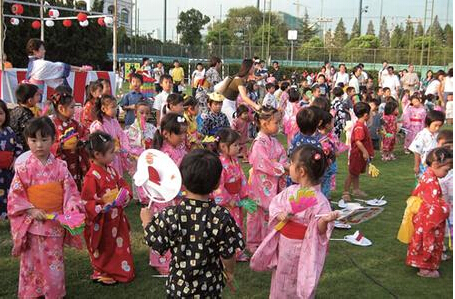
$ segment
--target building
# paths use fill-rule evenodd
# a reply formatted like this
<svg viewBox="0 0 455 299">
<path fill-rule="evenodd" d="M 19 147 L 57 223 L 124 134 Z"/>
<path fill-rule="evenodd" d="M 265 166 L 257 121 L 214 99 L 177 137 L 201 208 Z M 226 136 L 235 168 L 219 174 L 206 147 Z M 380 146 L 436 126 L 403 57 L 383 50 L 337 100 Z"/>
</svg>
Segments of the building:
<svg viewBox="0 0 455 299">
<path fill-rule="evenodd" d="M 117 5 L 119 26 L 123 26 L 126 30 L 127 36 L 131 36 L 133 32 L 133 23 L 134 9 L 134 5 L 132 0 L 117 0 Z M 77 8 L 86 10 L 90 11 L 94 0 L 79 0 L 75 2 Z M 114 0 L 104 0 L 103 13 L 108 14 L 114 14 Z"/>
</svg>

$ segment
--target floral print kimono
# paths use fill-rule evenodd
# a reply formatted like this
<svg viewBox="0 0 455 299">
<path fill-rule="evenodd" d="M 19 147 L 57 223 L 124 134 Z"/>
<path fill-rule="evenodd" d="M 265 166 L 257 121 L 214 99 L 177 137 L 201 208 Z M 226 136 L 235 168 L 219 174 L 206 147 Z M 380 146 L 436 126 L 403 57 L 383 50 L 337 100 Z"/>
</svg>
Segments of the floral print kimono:
<svg viewBox="0 0 455 299">
<path fill-rule="evenodd" d="M 28 215 L 27 210 L 33 208 L 41 209 L 48 213 L 64 213 L 72 211 L 84 212 L 84 208 L 76 185 L 64 161 L 56 159 L 51 153 L 44 164 L 32 154 L 25 162 L 17 166 L 8 197 L 8 216 L 10 220 L 13 243 L 13 256 L 20 256 L 20 265 L 18 298 L 33 298 L 43 296 L 47 298 L 62 298 L 66 295 L 63 250 L 65 244 L 81 249 L 82 245 L 80 237 L 69 234 L 57 221 L 49 220 L 40 221 L 33 219 Z"/>
<path fill-rule="evenodd" d="M 403 127 L 407 129 L 404 145 L 405 149 L 409 148 L 409 147 L 417 134 L 419 132 L 425 128 L 426 111 L 422 104 L 418 109 L 413 106 L 409 106 L 404 112 L 402 117 L 403 119 Z"/>
<path fill-rule="evenodd" d="M 286 151 L 278 140 L 274 137 L 268 136 L 259 132 L 251 147 L 251 151 L 249 157 L 249 162 L 252 166 L 250 171 L 249 186 L 249 194 L 251 199 L 257 201 L 258 205 L 257 211 L 253 214 L 247 214 L 247 248 L 250 252 L 254 252 L 267 234 L 268 230 L 267 226 L 268 220 L 269 206 L 271 199 L 285 187 L 285 181 L 283 178 L 285 171 L 284 167 L 287 163 Z"/>
</svg>

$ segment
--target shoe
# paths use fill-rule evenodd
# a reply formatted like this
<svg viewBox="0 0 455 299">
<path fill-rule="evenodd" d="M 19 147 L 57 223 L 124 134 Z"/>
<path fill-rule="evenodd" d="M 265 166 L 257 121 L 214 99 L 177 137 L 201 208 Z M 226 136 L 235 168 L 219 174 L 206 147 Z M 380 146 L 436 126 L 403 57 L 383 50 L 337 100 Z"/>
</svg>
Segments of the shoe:
<svg viewBox="0 0 455 299">
<path fill-rule="evenodd" d="M 426 278 L 439 278 L 440 276 L 438 271 L 436 270 L 425 270 L 421 269 L 417 274 L 418 276 Z"/>
<path fill-rule="evenodd" d="M 411 154 L 411 152 L 407 149 L 405 149 L 404 153 L 407 155 Z"/>
<path fill-rule="evenodd" d="M 165 276 L 169 275 L 169 268 L 165 267 L 156 267 L 156 269 L 160 274 L 161 275 L 167 275 Z"/>
<path fill-rule="evenodd" d="M 395 155 L 394 154 L 390 154 L 390 160 L 396 160 L 397 159 Z"/>
<path fill-rule="evenodd" d="M 99 278 L 102 277 L 102 273 L 95 270 L 94 269 L 92 276 L 91 274 L 90 279 L 94 281 L 98 281 Z"/>
<path fill-rule="evenodd" d="M 451 256 L 447 255 L 446 253 L 442 253 L 441 258 L 442 261 L 447 261 L 451 260 Z"/>
<path fill-rule="evenodd" d="M 117 281 L 112 278 L 108 276 L 100 276 L 96 282 L 97 282 L 103 285 L 112 285 L 117 284 Z"/>
<path fill-rule="evenodd" d="M 368 196 L 365 192 L 359 189 L 357 190 L 353 190 L 352 195 L 356 197 L 360 197 L 364 198 Z"/>
<path fill-rule="evenodd" d="M 248 256 L 243 252 L 242 252 L 237 256 L 236 261 L 239 262 L 248 262 L 250 260 L 249 256 Z"/>
</svg>

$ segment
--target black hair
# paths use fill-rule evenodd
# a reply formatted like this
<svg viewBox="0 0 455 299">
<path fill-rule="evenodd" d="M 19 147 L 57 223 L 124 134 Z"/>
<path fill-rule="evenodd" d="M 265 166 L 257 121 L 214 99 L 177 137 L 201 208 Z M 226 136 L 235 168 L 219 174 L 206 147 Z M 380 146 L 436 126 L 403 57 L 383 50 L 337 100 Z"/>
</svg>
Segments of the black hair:
<svg viewBox="0 0 455 299">
<path fill-rule="evenodd" d="M 184 109 L 192 108 L 196 107 L 199 103 L 199 102 L 196 98 L 192 96 L 187 95 L 184 97 L 184 101 L 183 103 Z"/>
<path fill-rule="evenodd" d="M 221 63 L 221 59 L 219 57 L 213 56 L 212 56 L 210 60 L 210 62 L 209 66 L 211 67 L 215 67 L 217 63 Z"/>
<path fill-rule="evenodd" d="M 390 115 L 394 113 L 394 112 L 398 107 L 398 105 L 396 101 L 388 101 L 385 106 L 384 111 L 384 115 Z"/>
<path fill-rule="evenodd" d="M 17 86 L 15 93 L 17 102 L 21 104 L 25 105 L 29 99 L 33 98 L 34 96 L 39 90 L 37 86 L 33 84 L 26 83 L 22 83 Z"/>
<path fill-rule="evenodd" d="M 242 104 L 238 106 L 234 115 L 235 115 L 235 118 L 239 117 L 244 113 L 246 112 L 247 114 L 249 111 L 249 110 L 247 106 L 243 104 Z"/>
<path fill-rule="evenodd" d="M 281 83 L 280 89 L 283 91 L 285 91 L 290 85 L 290 83 L 286 81 L 285 81 Z"/>
<path fill-rule="evenodd" d="M 175 93 L 170 93 L 172 94 L 169 94 L 166 100 L 166 104 L 163 108 L 162 114 L 166 114 L 168 109 L 170 110 L 170 106 L 172 105 L 174 106 L 184 102 L 183 96 L 179 94 Z"/>
<path fill-rule="evenodd" d="M 318 84 L 314 84 L 311 88 L 312 93 L 314 93 L 317 89 L 321 89 L 320 88 Z"/>
<path fill-rule="evenodd" d="M 145 106 L 150 108 L 151 110 L 151 106 L 149 102 L 143 99 L 139 100 L 135 105 L 135 110 L 136 110 L 141 106 Z"/>
<path fill-rule="evenodd" d="M 378 107 L 380 106 L 381 102 L 382 101 L 378 98 L 373 98 L 372 96 L 369 100 L 369 103 L 373 103 Z"/>
<path fill-rule="evenodd" d="M 174 63 L 180 63 L 178 59 L 174 59 L 173 62 Z"/>
<path fill-rule="evenodd" d="M 196 65 L 196 67 L 200 65 L 201 66 L 202 66 L 204 65 L 200 62 L 199 61 Z"/>
<path fill-rule="evenodd" d="M 95 152 L 99 152 L 103 155 L 108 151 L 115 147 L 115 144 L 111 135 L 101 131 L 95 131 L 95 132 L 89 135 L 87 141 L 84 142 L 84 144 L 85 148 L 88 153 L 90 158 L 95 158 Z"/>
<path fill-rule="evenodd" d="M 241 78 L 246 77 L 249 73 L 250 70 L 253 65 L 253 60 L 251 59 L 244 59 L 242 62 L 239 72 L 235 75 Z"/>
<path fill-rule="evenodd" d="M 321 179 L 325 172 L 328 165 L 328 163 L 323 150 L 313 145 L 306 144 L 296 148 L 293 152 L 291 156 L 291 161 L 295 164 L 296 168 L 303 167 L 305 171 L 312 183 L 316 185 L 320 183 Z"/>
<path fill-rule="evenodd" d="M 58 107 L 60 105 L 64 107 L 68 106 L 69 104 L 73 102 L 72 89 L 68 86 L 64 85 L 60 85 L 54 90 L 56 91 L 50 98 L 54 108 L 54 112 L 57 116 L 59 114 Z"/>
<path fill-rule="evenodd" d="M 137 73 L 133 73 L 131 76 L 131 83 L 134 78 L 135 78 L 139 80 L 140 80 L 141 84 L 143 83 L 143 76 Z"/>
<path fill-rule="evenodd" d="M 87 97 L 84 103 L 84 105 L 88 102 L 92 100 L 93 98 L 92 93 L 94 93 L 97 89 L 101 89 L 102 91 L 103 87 L 102 82 L 99 82 L 98 80 L 96 81 L 91 81 L 88 86 L 87 84 L 86 91 Z"/>
<path fill-rule="evenodd" d="M 221 129 L 217 131 L 216 135 L 218 150 L 219 153 L 220 149 L 220 144 L 223 143 L 227 145 L 228 149 L 234 143 L 240 139 L 240 134 L 230 128 L 225 127 L 227 128 L 221 128 Z"/>
<path fill-rule="evenodd" d="M 326 78 L 325 75 L 321 73 L 317 76 L 317 78 L 322 77 L 323 77 L 325 81 Z M 325 68 L 325 66 L 322 67 Z"/>
<path fill-rule="evenodd" d="M 431 166 L 431 164 L 435 162 L 440 165 L 443 165 L 449 163 L 453 164 L 453 154 L 451 150 L 446 147 L 437 147 L 429 152 L 426 158 L 425 162 L 427 166 Z"/>
<path fill-rule="evenodd" d="M 33 51 L 38 51 L 40 47 L 45 45 L 43 41 L 39 39 L 35 38 L 30 38 L 32 39 L 29 39 L 26 45 L 26 49 L 27 55 L 31 56 L 34 54 Z"/>
<path fill-rule="evenodd" d="M 437 74 L 434 74 L 434 78 L 437 79 L 440 77 L 438 76 L 444 76 L 447 74 L 443 71 L 445 70 L 439 70 L 435 73 Z"/>
<path fill-rule="evenodd" d="M 447 73 L 447 76 L 452 77 L 453 77 L 453 68 L 450 68 Z"/>
<path fill-rule="evenodd" d="M 364 68 L 364 64 L 362 63 L 360 63 L 357 65 L 363 69 Z"/>
<path fill-rule="evenodd" d="M 113 102 L 116 103 L 117 103 L 116 98 L 111 95 L 102 95 L 100 98 L 96 99 L 95 108 L 96 115 L 97 119 L 101 122 L 103 121 L 104 112 L 102 111 L 102 107 L 105 105 L 107 105 Z"/>
<path fill-rule="evenodd" d="M 357 118 L 361 118 L 362 117 L 366 114 L 369 114 L 371 109 L 371 108 L 369 105 L 369 104 L 363 102 L 359 102 L 354 105 L 354 112 Z"/>
<path fill-rule="evenodd" d="M 324 129 L 327 125 L 331 123 L 333 119 L 333 117 L 330 113 L 326 111 L 322 111 L 321 117 L 321 121 L 319 125 L 319 129 Z"/>
<path fill-rule="evenodd" d="M 393 66 L 389 66 L 388 65 L 387 70 L 392 69 L 390 70 L 394 71 L 394 67 Z"/>
<path fill-rule="evenodd" d="M 1 127 L 1 128 L 5 128 L 5 127 L 9 126 L 10 118 L 10 114 L 6 104 L 3 100 L 0 100 L 0 108 L 5 114 L 5 120 Z"/>
<path fill-rule="evenodd" d="M 452 144 L 453 142 L 453 132 L 452 130 L 444 129 L 445 130 L 441 130 L 438 134 L 437 139 L 438 143 L 441 140 L 445 140 L 444 145 L 447 144 Z"/>
<path fill-rule="evenodd" d="M 418 99 L 422 104 L 423 99 L 422 98 L 418 92 L 415 92 L 410 98 L 410 102 L 411 102 L 410 104 L 412 105 L 412 100 L 414 99 Z"/>
<path fill-rule="evenodd" d="M 355 88 L 351 86 L 350 86 L 346 88 L 346 92 L 347 94 L 351 92 L 353 89 L 355 92 Z"/>
<path fill-rule="evenodd" d="M 357 65 L 358 66 L 354 66 L 352 70 L 352 73 L 355 74 L 356 73 L 358 69 L 359 69 L 361 68 Z"/>
<path fill-rule="evenodd" d="M 168 74 L 164 74 L 162 75 L 161 76 L 159 81 L 160 85 L 165 79 L 170 80 L 172 81 L 172 77 Z"/>
<path fill-rule="evenodd" d="M 315 106 L 320 108 L 325 111 L 329 112 L 330 110 L 330 104 L 329 100 L 325 97 L 316 97 L 311 104 L 313 106 Z"/>
<path fill-rule="evenodd" d="M 388 90 L 390 90 L 390 88 L 388 87 L 383 87 L 382 89 L 384 93 Z"/>
<path fill-rule="evenodd" d="M 253 92 L 254 90 L 254 86 L 256 83 L 256 81 L 255 80 L 251 80 L 247 82 L 246 87 L 247 91 L 249 92 Z"/>
<path fill-rule="evenodd" d="M 143 57 L 142 60 L 142 64 L 146 63 L 145 62 L 150 60 L 151 59 L 147 57 Z"/>
<path fill-rule="evenodd" d="M 265 88 L 268 92 L 272 87 L 275 88 L 275 84 L 273 83 L 267 83 L 265 86 Z"/>
<path fill-rule="evenodd" d="M 23 133 L 25 140 L 29 138 L 36 138 L 36 135 L 39 131 L 41 135 L 43 137 L 51 137 L 54 141 L 55 139 L 56 132 L 55 127 L 52 121 L 49 117 L 45 116 L 42 117 L 32 118 L 27 124 Z"/>
<path fill-rule="evenodd" d="M 220 159 L 211 151 L 203 149 L 196 149 L 187 154 L 183 159 L 180 165 L 180 170 L 183 184 L 187 190 L 195 194 L 205 195 L 209 194 L 218 187 L 219 182 L 222 171 L 222 165 Z"/>
<path fill-rule="evenodd" d="M 161 64 L 159 63 L 163 64 L 164 63 L 160 60 L 159 59 L 156 63 L 156 65 Z"/>
<path fill-rule="evenodd" d="M 262 106 L 260 110 L 256 112 L 255 112 L 254 116 L 255 122 L 259 130 L 261 125 L 260 121 L 262 120 L 265 121 L 269 121 L 274 115 L 278 113 L 278 111 L 277 109 L 270 106 Z"/>
<path fill-rule="evenodd" d="M 175 134 L 179 135 L 186 130 L 182 127 L 187 125 L 186 121 L 184 117 L 178 114 L 170 112 L 164 115 L 161 120 L 160 125 L 160 129 L 156 131 L 153 140 L 153 148 L 159 150 L 163 147 L 164 137 L 163 132 L 166 131 L 171 134 Z"/>
<path fill-rule="evenodd" d="M 341 97 L 344 93 L 343 89 L 339 87 L 335 87 L 332 92 L 335 97 Z"/>
<path fill-rule="evenodd" d="M 289 102 L 293 102 L 291 103 L 297 102 L 301 99 L 301 95 L 298 89 L 294 87 L 292 87 L 289 91 Z"/>
<path fill-rule="evenodd" d="M 435 110 L 432 110 L 428 112 L 425 119 L 425 126 L 428 127 L 434 122 L 439 121 L 443 123 L 444 123 L 445 119 L 445 115 L 443 112 Z"/>
<path fill-rule="evenodd" d="M 301 133 L 305 135 L 313 135 L 316 131 L 318 127 L 322 117 L 323 110 L 316 106 L 310 106 L 302 109 L 297 113 L 296 117 L 296 121 L 298 126 Z"/>
</svg>

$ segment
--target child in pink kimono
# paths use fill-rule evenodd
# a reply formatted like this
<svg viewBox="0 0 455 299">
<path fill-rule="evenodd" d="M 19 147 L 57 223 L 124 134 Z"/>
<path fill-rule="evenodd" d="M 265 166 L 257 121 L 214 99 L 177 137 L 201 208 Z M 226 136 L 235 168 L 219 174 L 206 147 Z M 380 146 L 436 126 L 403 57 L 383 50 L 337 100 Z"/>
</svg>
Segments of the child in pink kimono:
<svg viewBox="0 0 455 299">
<path fill-rule="evenodd" d="M 408 149 L 418 132 L 419 132 L 425 128 L 426 111 L 422 103 L 422 100 L 418 94 L 414 94 L 411 98 L 411 104 L 404 110 L 402 118 L 403 120 L 403 127 L 407 130 L 405 139 L 404 144 L 405 153 L 410 155 L 410 151 Z"/>
<path fill-rule="evenodd" d="M 243 157 L 243 162 L 248 164 L 248 149 L 247 144 L 249 140 L 248 135 L 248 131 L 249 125 L 253 120 L 251 115 L 250 115 L 248 107 L 244 105 L 238 105 L 235 115 L 236 117 L 232 120 L 231 128 L 235 131 L 240 135 L 239 143 L 240 149 L 239 151 Z"/>
<path fill-rule="evenodd" d="M 228 209 L 231 215 L 244 235 L 243 210 L 239 205 L 241 200 L 248 197 L 248 188 L 246 179 L 242 169 L 237 158 L 239 152 L 240 146 L 239 142 L 241 138 L 239 134 L 230 128 L 222 128 L 217 133 L 217 137 L 218 150 L 220 154 L 220 158 L 223 168 L 218 188 L 212 194 L 216 203 Z M 248 261 L 249 257 L 240 250 L 237 255 L 237 261 L 244 262 Z"/>
<path fill-rule="evenodd" d="M 269 209 L 270 213 L 269 226 L 271 231 L 258 248 L 252 258 L 250 265 L 253 270 L 259 271 L 272 270 L 272 276 L 270 294 L 270 298 L 314 298 L 319 279 L 323 269 L 325 259 L 328 249 L 329 240 L 334 226 L 333 222 L 338 216 L 338 212 L 331 212 L 330 204 L 320 190 L 319 184 L 327 166 L 327 162 L 322 150 L 312 145 L 304 145 L 293 152 L 291 159 L 290 174 L 293 181 L 299 183 L 290 186 L 272 199 Z M 295 206 L 291 198 L 300 202 L 312 202 L 305 207 Z"/>
<path fill-rule="evenodd" d="M 187 153 L 185 144 L 185 140 L 187 131 L 187 124 L 184 117 L 176 113 L 168 112 L 161 119 L 160 129 L 156 131 L 153 142 L 153 148 L 161 151 L 165 153 L 179 166 L 183 158 Z M 158 254 L 156 251 L 150 250 L 150 266 L 154 267 L 160 274 L 165 275 L 169 274 L 169 266 L 172 254 L 169 250 L 163 255 Z M 152 202 L 150 207 L 152 214 L 155 214 L 170 206 L 177 204 L 175 199 L 165 203 Z M 141 188 L 138 189 L 139 198 L 143 206 L 143 209 L 147 209 L 149 203 L 149 199 L 145 195 Z"/>
<path fill-rule="evenodd" d="M 84 212 L 83 204 L 75 182 L 69 171 L 65 162 L 56 158 L 50 153 L 50 149 L 55 139 L 55 129 L 51 120 L 47 117 L 40 117 L 30 121 L 24 132 L 25 139 L 31 151 L 31 155 L 24 162 L 17 165 L 8 198 L 8 216 L 10 220 L 13 243 L 13 256 L 20 256 L 20 268 L 18 294 L 18 298 L 33 298 L 37 297 L 54 298 L 62 298 L 66 295 L 63 250 L 64 244 L 82 249 L 81 237 L 71 235 L 56 221 L 46 219 L 46 215 L 52 213 L 66 213 L 72 211 Z"/>
<path fill-rule="evenodd" d="M 123 177 L 124 171 L 128 170 L 128 162 L 127 157 L 131 150 L 128 138 L 122 129 L 116 117 L 117 111 L 117 101 L 112 95 L 104 95 L 96 100 L 96 112 L 97 120 L 92 123 L 90 127 L 90 133 L 93 133 L 98 130 L 107 133 L 113 137 L 115 144 L 115 149 L 116 155 L 111 165 L 116 170 L 120 177 Z"/>
<path fill-rule="evenodd" d="M 299 92 L 296 88 L 291 88 L 289 92 L 289 98 L 284 108 L 283 125 L 283 130 L 287 137 L 287 142 L 289 148 L 293 139 L 296 134 L 300 131 L 296 120 L 296 116 L 302 107 L 301 96 Z"/>
<path fill-rule="evenodd" d="M 277 109 L 269 106 L 264 106 L 255 116 L 255 120 L 260 130 L 251 147 L 251 151 L 249 157 L 249 162 L 252 166 L 250 173 L 249 183 L 250 187 L 249 194 L 251 199 L 255 200 L 258 204 L 258 208 L 255 213 L 247 215 L 247 247 L 250 252 L 254 253 L 257 248 L 269 231 L 267 226 L 268 220 L 269 206 L 271 199 L 285 187 L 285 183 L 284 175 L 288 166 L 286 152 L 282 145 L 274 136 L 278 133 L 281 116 Z"/>
</svg>

